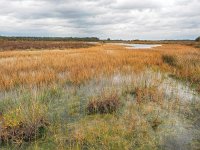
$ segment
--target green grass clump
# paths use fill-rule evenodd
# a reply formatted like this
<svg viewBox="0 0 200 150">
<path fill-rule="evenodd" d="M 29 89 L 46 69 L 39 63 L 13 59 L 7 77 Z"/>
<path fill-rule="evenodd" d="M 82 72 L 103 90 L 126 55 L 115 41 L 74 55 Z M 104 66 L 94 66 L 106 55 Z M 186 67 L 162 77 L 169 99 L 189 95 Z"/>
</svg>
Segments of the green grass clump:
<svg viewBox="0 0 200 150">
<path fill-rule="evenodd" d="M 155 135 L 151 133 L 152 129 L 145 120 L 137 116 L 137 112 L 133 109 L 131 113 L 125 114 L 122 116 L 118 117 L 111 114 L 97 115 L 87 117 L 83 119 L 78 122 L 73 126 L 72 131 L 69 136 L 70 137 L 68 142 L 70 143 L 72 150 L 73 148 L 80 149 L 135 149 L 156 149 L 156 139 Z"/>
</svg>

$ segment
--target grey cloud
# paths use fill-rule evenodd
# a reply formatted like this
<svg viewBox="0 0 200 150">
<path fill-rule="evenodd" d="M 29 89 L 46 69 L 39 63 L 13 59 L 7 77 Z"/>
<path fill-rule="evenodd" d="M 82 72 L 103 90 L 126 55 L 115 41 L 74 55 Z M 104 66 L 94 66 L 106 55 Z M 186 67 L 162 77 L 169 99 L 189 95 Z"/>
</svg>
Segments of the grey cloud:
<svg viewBox="0 0 200 150">
<path fill-rule="evenodd" d="M 193 38 L 200 34 L 200 11 L 199 13 L 200 4 L 200 0 L 170 0 L 166 1 L 156 0 L 145 0 L 141 1 L 135 0 L 78 0 L 72 0 L 0 0 L 0 34 L 6 35 L 37 36 L 98 36 L 101 38 L 105 38 L 109 37 L 113 38 L 126 39 L 140 38 L 145 39 L 158 39 L 177 38 L 181 39 L 188 38 Z"/>
<path fill-rule="evenodd" d="M 111 5 L 115 8 L 120 9 L 135 9 L 139 10 L 148 9 L 154 9 L 158 8 L 162 6 L 162 2 L 161 4 L 160 1 L 156 0 L 138 0 L 140 1 L 136 0 L 117 0 L 115 4 Z"/>
</svg>

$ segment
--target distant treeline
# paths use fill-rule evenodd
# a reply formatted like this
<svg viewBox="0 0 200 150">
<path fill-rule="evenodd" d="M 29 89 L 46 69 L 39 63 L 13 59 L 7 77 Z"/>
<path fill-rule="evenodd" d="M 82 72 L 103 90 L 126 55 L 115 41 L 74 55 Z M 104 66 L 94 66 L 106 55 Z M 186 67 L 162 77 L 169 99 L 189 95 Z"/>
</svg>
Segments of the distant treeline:
<svg viewBox="0 0 200 150">
<path fill-rule="evenodd" d="M 84 38 L 76 37 L 14 37 L 0 36 L 0 40 L 4 40 L 17 41 L 82 41 L 95 42 L 99 41 L 99 38 L 95 37 L 82 37 Z"/>
<path fill-rule="evenodd" d="M 196 41 L 200 41 L 200 36 L 196 38 Z"/>
</svg>

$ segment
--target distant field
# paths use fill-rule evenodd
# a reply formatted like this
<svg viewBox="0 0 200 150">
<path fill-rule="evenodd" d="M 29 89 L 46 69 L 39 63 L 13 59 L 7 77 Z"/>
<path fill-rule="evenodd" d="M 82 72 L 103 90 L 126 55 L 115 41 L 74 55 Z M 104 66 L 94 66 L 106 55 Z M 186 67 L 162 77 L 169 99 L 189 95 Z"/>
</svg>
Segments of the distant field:
<svg viewBox="0 0 200 150">
<path fill-rule="evenodd" d="M 150 49 L 128 49 L 121 45 L 101 43 L 95 45 L 82 42 L 75 42 L 13 41 L 1 41 L 2 52 L 0 54 L 0 149 L 70 149 L 74 150 L 89 149 L 111 149 L 128 150 L 133 149 L 140 150 L 163 149 L 167 148 L 180 149 L 198 149 L 200 144 L 200 128 L 199 124 L 200 106 L 200 49 L 183 44 L 163 44 L 161 46 Z"/>
<path fill-rule="evenodd" d="M 90 44 L 86 42 L 82 42 L 60 41 L 22 41 L 4 40 L 0 40 L 0 51 L 15 50 L 28 50 L 33 49 L 31 50 L 51 49 L 70 49 L 83 48 L 87 48 L 93 46 L 94 46 L 94 44 Z"/>
</svg>

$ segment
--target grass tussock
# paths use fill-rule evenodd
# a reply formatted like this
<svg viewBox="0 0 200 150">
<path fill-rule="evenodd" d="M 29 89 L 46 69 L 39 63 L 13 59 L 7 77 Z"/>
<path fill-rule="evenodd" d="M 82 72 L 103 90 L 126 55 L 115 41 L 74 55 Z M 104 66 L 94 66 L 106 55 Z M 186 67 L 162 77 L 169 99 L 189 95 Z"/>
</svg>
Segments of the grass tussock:
<svg viewBox="0 0 200 150">
<path fill-rule="evenodd" d="M 136 88 L 135 91 L 135 96 L 137 103 L 144 103 L 153 102 L 161 104 L 163 100 L 163 93 L 161 92 L 156 88 L 144 88 L 138 87 L 140 88 Z"/>
<path fill-rule="evenodd" d="M 170 65 L 171 66 L 176 66 L 177 64 L 176 65 L 177 62 L 176 57 L 171 55 L 163 55 L 162 58 L 164 63 L 166 63 Z"/>
<path fill-rule="evenodd" d="M 87 110 L 88 114 L 92 114 L 101 113 L 99 114 L 111 113 L 116 112 L 120 106 L 120 99 L 118 95 L 114 93 L 113 94 L 105 95 L 99 96 L 101 97 L 93 98 L 93 99 L 89 101 L 87 108 Z"/>
<path fill-rule="evenodd" d="M 150 132 L 148 131 L 152 129 L 151 128 L 145 120 L 138 118 L 136 112 L 132 110 L 132 114 L 127 114 L 123 116 L 119 119 L 110 115 L 107 115 L 103 117 L 99 116 L 96 116 L 92 118 L 90 117 L 82 120 L 77 124 L 74 126 L 70 135 L 69 142 L 72 148 L 85 149 L 156 149 L 156 141 L 154 135 Z"/>
<path fill-rule="evenodd" d="M 45 133 L 46 127 L 47 129 L 48 124 L 46 116 L 46 107 L 36 102 L 32 102 L 29 104 L 23 104 L 21 103 L 18 107 L 14 108 L 11 109 L 4 113 L 1 113 L 0 120 L 1 127 L 0 134 L 0 142 L 4 144 L 8 143 L 12 144 L 14 143 L 18 145 L 22 144 L 24 142 L 29 142 L 36 139 L 43 137 Z"/>
</svg>

